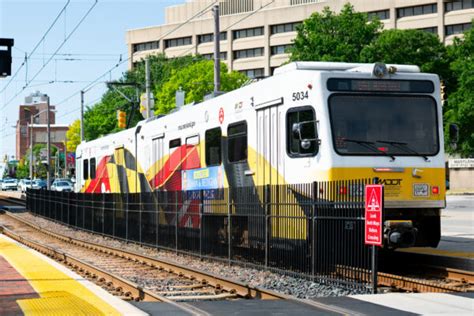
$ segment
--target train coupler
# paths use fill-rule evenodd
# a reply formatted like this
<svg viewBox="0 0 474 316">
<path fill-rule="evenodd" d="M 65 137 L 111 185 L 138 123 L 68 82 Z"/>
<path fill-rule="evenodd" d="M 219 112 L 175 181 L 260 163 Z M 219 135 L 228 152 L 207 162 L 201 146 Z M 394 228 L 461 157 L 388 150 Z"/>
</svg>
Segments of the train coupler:
<svg viewBox="0 0 474 316">
<path fill-rule="evenodd" d="M 396 248 L 406 248 L 414 246 L 416 241 L 416 238 L 418 230 L 413 226 L 413 222 L 410 220 L 388 220 L 384 222 L 384 238 L 388 247 L 393 249 Z"/>
</svg>

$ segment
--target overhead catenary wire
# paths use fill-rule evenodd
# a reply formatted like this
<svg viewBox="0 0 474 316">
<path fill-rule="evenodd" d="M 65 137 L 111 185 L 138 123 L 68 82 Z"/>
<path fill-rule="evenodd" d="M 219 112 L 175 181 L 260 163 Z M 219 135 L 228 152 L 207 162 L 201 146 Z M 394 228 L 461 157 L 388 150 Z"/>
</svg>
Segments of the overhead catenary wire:
<svg viewBox="0 0 474 316">
<path fill-rule="evenodd" d="M 225 32 L 232 28 L 234 26 L 240 23 L 246 19 L 250 17 L 266 7 L 275 2 L 275 0 L 271 0 L 270 2 L 262 6 L 256 10 L 251 12 L 245 16 L 241 19 L 237 21 L 229 26 L 228 26 L 223 30 L 220 32 Z M 198 44 L 197 43 L 190 48 L 179 55 L 178 57 L 181 57 L 185 55 L 196 48 Z"/>
<path fill-rule="evenodd" d="M 109 74 L 116 68 L 122 64 L 129 61 L 132 57 L 130 56 L 120 61 L 115 65 L 106 71 L 101 75 L 94 80 L 93 80 L 87 85 L 81 89 L 76 91 L 67 97 L 56 104 L 57 105 L 63 104 L 71 99 L 82 91 L 86 91 L 98 82 L 105 76 Z M 211 9 L 214 4 L 218 3 L 215 1 L 185 21 L 181 23 L 157 39 L 158 41 L 162 39 L 176 31 L 191 21 L 200 16 L 204 13 Z M 123 53 L 126 54 L 128 53 Z"/>
<path fill-rule="evenodd" d="M 75 32 L 87 17 L 92 11 L 97 4 L 99 0 L 95 0 L 94 3 L 83 16 L 68 35 L 67 36 L 58 47 L 51 57 L 50 57 L 36 73 L 28 82 L 25 86 L 21 89 L 11 98 L 3 105 L 2 110 L 7 106 L 19 95 L 28 87 L 29 83 L 37 77 L 49 63 L 59 51 L 68 41 Z"/>
<path fill-rule="evenodd" d="M 30 59 L 32 55 L 36 52 L 37 49 L 45 39 L 46 37 L 59 19 L 60 17 L 65 11 L 67 7 L 70 3 L 70 0 L 68 0 L 64 6 L 57 15 L 47 30 L 43 35 L 41 38 L 34 47 L 31 52 L 17 70 L 0 92 L 1 93 L 3 93 L 13 80 L 18 74 L 22 68 L 24 65 L 25 67 L 26 60 Z M 16 49 L 25 53 L 27 53 L 27 52 L 21 49 L 17 48 Z"/>
</svg>

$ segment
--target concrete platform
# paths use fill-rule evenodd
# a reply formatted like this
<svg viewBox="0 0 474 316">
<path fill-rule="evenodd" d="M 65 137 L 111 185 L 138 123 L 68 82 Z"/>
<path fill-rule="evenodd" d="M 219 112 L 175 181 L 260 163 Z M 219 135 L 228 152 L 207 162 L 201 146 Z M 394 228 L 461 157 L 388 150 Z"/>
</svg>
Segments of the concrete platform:
<svg viewBox="0 0 474 316">
<path fill-rule="evenodd" d="M 101 288 L 62 266 L 58 263 L 43 255 L 20 244 L 4 235 L 0 235 L 0 315 L 123 315 L 146 315 L 146 313 L 126 302 L 113 296 Z"/>
</svg>

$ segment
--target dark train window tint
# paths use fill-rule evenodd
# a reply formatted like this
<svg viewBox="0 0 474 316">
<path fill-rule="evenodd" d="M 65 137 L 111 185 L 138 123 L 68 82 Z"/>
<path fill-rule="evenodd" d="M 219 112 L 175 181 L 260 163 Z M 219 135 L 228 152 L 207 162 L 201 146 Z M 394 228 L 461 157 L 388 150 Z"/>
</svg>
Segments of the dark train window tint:
<svg viewBox="0 0 474 316">
<path fill-rule="evenodd" d="M 220 165 L 221 163 L 221 140 L 222 136 L 221 127 L 210 129 L 205 132 L 205 152 L 206 164 L 207 166 Z"/>
<path fill-rule="evenodd" d="M 83 162 L 83 179 L 86 180 L 89 178 L 89 161 L 86 159 L 84 159 Z"/>
<path fill-rule="evenodd" d="M 90 177 L 91 179 L 95 179 L 96 177 L 96 160 L 95 158 L 91 158 L 90 161 Z"/>
<path fill-rule="evenodd" d="M 247 126 L 246 122 L 240 122 L 235 124 L 229 125 L 228 130 L 228 158 L 229 162 L 234 162 L 245 161 L 247 158 Z"/>
<path fill-rule="evenodd" d="M 173 139 L 175 140 L 171 140 L 169 143 L 169 147 L 170 149 L 173 148 L 181 146 L 181 139 Z"/>
<path fill-rule="evenodd" d="M 289 155 L 293 157 L 308 156 L 312 156 L 317 154 L 318 149 L 316 140 L 311 140 L 308 148 L 303 148 L 300 138 L 296 136 L 293 132 L 293 124 L 297 123 L 308 122 L 301 125 L 301 138 L 312 138 L 316 134 L 314 120 L 315 122 L 315 114 L 313 109 L 308 107 L 303 107 L 301 108 L 295 108 L 290 110 L 287 114 L 287 150 Z"/>
</svg>

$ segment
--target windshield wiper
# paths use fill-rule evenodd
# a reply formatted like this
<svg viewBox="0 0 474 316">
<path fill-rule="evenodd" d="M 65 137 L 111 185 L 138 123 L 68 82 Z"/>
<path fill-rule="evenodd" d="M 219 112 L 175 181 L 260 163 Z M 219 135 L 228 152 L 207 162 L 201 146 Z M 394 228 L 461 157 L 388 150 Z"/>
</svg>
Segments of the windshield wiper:
<svg viewBox="0 0 474 316">
<path fill-rule="evenodd" d="M 425 161 L 429 161 L 429 159 L 426 155 L 422 154 L 410 147 L 408 145 L 406 142 L 388 141 L 377 140 L 376 142 L 380 143 L 389 144 L 402 150 L 406 152 L 406 153 L 410 153 L 423 157 Z"/>
<path fill-rule="evenodd" d="M 385 152 L 380 150 L 376 147 L 374 142 L 361 140 L 353 139 L 343 138 L 344 141 L 349 142 L 356 143 L 362 146 L 363 147 L 370 149 L 373 153 L 374 152 L 380 153 L 391 158 L 391 161 L 394 161 L 396 157 Z"/>
</svg>

